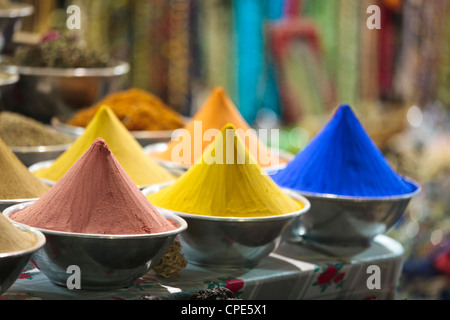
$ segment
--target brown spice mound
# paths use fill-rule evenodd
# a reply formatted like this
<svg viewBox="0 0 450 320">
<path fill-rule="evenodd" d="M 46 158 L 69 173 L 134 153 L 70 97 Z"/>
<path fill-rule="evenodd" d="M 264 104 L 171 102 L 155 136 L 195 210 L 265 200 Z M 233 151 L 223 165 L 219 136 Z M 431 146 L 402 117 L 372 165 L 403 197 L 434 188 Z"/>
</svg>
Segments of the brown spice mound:
<svg viewBox="0 0 450 320">
<path fill-rule="evenodd" d="M 166 252 L 153 269 L 158 275 L 167 278 L 173 279 L 178 277 L 182 269 L 186 268 L 187 261 L 184 256 L 181 252 L 181 244 L 177 241 L 173 241 L 167 252 Z"/>
<path fill-rule="evenodd" d="M 92 119 L 99 108 L 103 105 L 109 106 L 129 131 L 147 131 L 174 130 L 184 126 L 184 122 L 182 116 L 168 106 L 159 98 L 151 94 L 144 90 L 135 88 L 110 94 L 96 104 L 88 108 L 83 109 L 77 112 L 66 124 L 79 127 L 86 127 Z"/>
<path fill-rule="evenodd" d="M 9 147 L 25 147 L 46 146 L 50 146 L 68 144 L 72 143 L 73 139 L 52 129 L 36 120 L 17 113 L 6 111 L 2 111 L 0 114 L 0 136 Z"/>
<path fill-rule="evenodd" d="M 45 194 L 49 189 L 49 187 L 43 183 L 40 179 L 34 176 L 14 154 L 0 137 L 0 199 L 4 200 L 21 199 L 31 199 L 38 198 Z"/>
<path fill-rule="evenodd" d="M 0 253 L 8 253 L 28 249 L 32 247 L 36 244 L 38 240 L 36 236 L 30 232 L 22 230 L 17 227 L 7 218 L 0 214 Z"/>
</svg>

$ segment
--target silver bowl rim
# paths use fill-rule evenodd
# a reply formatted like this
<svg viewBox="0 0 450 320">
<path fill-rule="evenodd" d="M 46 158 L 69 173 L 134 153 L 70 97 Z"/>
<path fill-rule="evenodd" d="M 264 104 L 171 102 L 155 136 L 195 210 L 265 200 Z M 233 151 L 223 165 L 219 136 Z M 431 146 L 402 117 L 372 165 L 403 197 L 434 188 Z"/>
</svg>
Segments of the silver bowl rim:
<svg viewBox="0 0 450 320">
<path fill-rule="evenodd" d="M 14 205 L 29 202 L 37 201 L 39 199 L 37 198 L 30 198 L 26 199 L 0 199 L 0 205 Z"/>
<path fill-rule="evenodd" d="M 5 86 L 7 86 L 18 82 L 20 78 L 18 74 L 6 72 L 0 72 L 7 77 L 0 78 L 0 87 Z"/>
<path fill-rule="evenodd" d="M 31 247 L 26 249 L 9 252 L 4 253 L 0 253 L 0 259 L 21 256 L 25 255 L 32 254 L 40 249 L 44 246 L 46 242 L 46 238 L 45 236 L 41 231 L 36 228 L 18 223 L 10 219 L 9 217 L 5 216 L 8 220 L 12 222 L 14 226 L 22 230 L 24 230 L 32 233 L 36 236 L 37 240 L 35 245 Z"/>
<path fill-rule="evenodd" d="M 4 71 L 21 75 L 32 76 L 61 77 L 74 77 L 78 78 L 87 77 L 103 77 L 120 76 L 128 73 L 130 69 L 130 65 L 128 62 L 119 60 L 115 61 L 115 65 L 110 67 L 98 68 L 60 68 L 38 67 L 34 67 L 15 65 L 3 65 L 2 67 Z"/>
<path fill-rule="evenodd" d="M 149 239 L 166 237 L 175 236 L 181 233 L 187 229 L 188 225 L 186 221 L 181 217 L 169 212 L 160 213 L 165 217 L 175 222 L 178 226 L 176 229 L 164 232 L 148 234 L 99 234 L 79 233 L 58 231 L 29 226 L 28 225 L 16 222 L 9 217 L 12 213 L 21 210 L 34 203 L 35 202 L 28 202 L 26 203 L 18 204 L 7 208 L 3 211 L 3 215 L 18 225 L 20 225 L 36 229 L 45 235 L 45 234 L 78 238 L 86 239 L 105 240 L 111 240 L 120 239 L 124 240 L 137 239 Z"/>
<path fill-rule="evenodd" d="M 11 18 L 24 17 L 32 15 L 34 12 L 34 6 L 30 4 L 20 3 L 11 3 L 11 7 L 6 9 L 0 9 L 0 18 Z"/>
<path fill-rule="evenodd" d="M 68 149 L 72 144 L 73 143 L 70 143 L 66 144 L 55 145 L 43 146 L 26 146 L 28 147 L 22 146 L 11 146 L 9 147 L 13 152 L 18 153 L 36 153 L 55 152 L 64 151 Z"/>
<path fill-rule="evenodd" d="M 301 202 L 303 204 L 303 208 L 299 210 L 294 212 L 276 215 L 269 216 L 251 217 L 235 217 L 213 216 L 209 216 L 205 215 L 195 214 L 180 212 L 164 208 L 159 207 L 155 205 L 154 206 L 159 209 L 188 219 L 203 220 L 217 222 L 221 223 L 224 222 L 252 223 L 257 222 L 267 222 L 279 220 L 283 220 L 302 215 L 310 209 L 311 205 L 307 198 L 297 193 L 287 190 L 283 189 L 284 192 L 296 200 Z"/>
<path fill-rule="evenodd" d="M 390 201 L 403 200 L 410 199 L 416 196 L 422 192 L 422 188 L 419 183 L 412 179 L 407 177 L 403 177 L 403 180 L 412 185 L 417 189 L 409 193 L 397 195 L 387 196 L 375 196 L 371 197 L 367 196 L 348 196 L 332 194 L 324 193 L 317 193 L 304 191 L 288 188 L 288 189 L 292 191 L 303 195 L 308 198 L 321 199 L 325 199 L 339 201 L 369 202 L 384 201 Z"/>
</svg>

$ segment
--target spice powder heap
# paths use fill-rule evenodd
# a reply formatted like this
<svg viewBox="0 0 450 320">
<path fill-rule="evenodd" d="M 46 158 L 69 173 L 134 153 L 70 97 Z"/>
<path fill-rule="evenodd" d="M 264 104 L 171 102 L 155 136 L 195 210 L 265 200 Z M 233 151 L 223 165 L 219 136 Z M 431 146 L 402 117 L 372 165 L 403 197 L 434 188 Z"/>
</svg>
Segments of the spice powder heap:
<svg viewBox="0 0 450 320">
<path fill-rule="evenodd" d="M 373 197 L 392 196 L 406 194 L 416 191 L 417 187 L 407 181 L 393 170 L 381 152 L 365 131 L 349 105 L 341 105 L 329 122 L 313 139 L 285 168 L 275 173 L 272 177 L 275 182 L 282 187 L 305 192 L 346 196 Z"/>
<path fill-rule="evenodd" d="M 109 147 L 121 165 L 136 185 L 141 186 L 162 183 L 174 180 L 175 178 L 170 172 L 157 163 L 147 155 L 142 147 L 123 125 L 108 106 L 102 106 L 98 111 L 93 119 L 89 124 L 82 135 L 75 140 L 71 147 L 62 154 L 54 161 L 50 167 L 39 170 L 33 173 L 38 177 L 47 179 L 51 181 L 58 181 L 74 164 L 86 151 L 97 138 L 102 138 L 108 143 Z"/>
<path fill-rule="evenodd" d="M 183 127 L 184 123 L 183 117 L 164 103 L 161 99 L 151 94 L 144 90 L 132 88 L 128 90 L 111 93 L 99 102 L 91 107 L 80 110 L 66 123 L 70 125 L 81 127 L 86 127 L 101 106 L 106 105 L 110 107 L 115 114 L 128 130 L 133 131 L 145 131 L 174 130 Z"/>
<path fill-rule="evenodd" d="M 229 124 L 224 127 L 211 145 L 205 151 L 201 160 L 195 164 L 172 184 L 156 193 L 146 196 L 155 206 L 179 212 L 210 216 L 237 217 L 255 217 L 272 216 L 296 212 L 302 209 L 303 205 L 290 197 L 272 181 L 270 177 L 264 173 L 262 168 L 250 154 L 235 130 L 233 125 Z"/>
<path fill-rule="evenodd" d="M 31 173 L 15 155 L 5 143 L 0 138 L 0 199 L 4 200 L 23 199 L 33 199 L 41 196 L 48 191 L 49 187 Z"/>
<path fill-rule="evenodd" d="M 23 147 L 46 146 L 51 146 L 58 145 L 69 144 L 74 140 L 70 137 L 53 130 L 42 123 L 33 119 L 20 114 L 7 111 L 0 112 L 0 136 L 7 145 L 11 147 Z"/>
<path fill-rule="evenodd" d="M 0 254 L 7 253 L 24 250 L 28 249 L 32 247 L 36 244 L 38 240 L 36 236 L 28 231 L 22 230 L 15 226 L 9 219 L 4 216 L 0 214 Z"/>
<path fill-rule="evenodd" d="M 278 158 L 278 156 L 270 152 L 266 145 L 260 141 L 255 132 L 252 132 L 250 127 L 226 93 L 223 88 L 219 87 L 214 89 L 210 96 L 199 111 L 195 115 L 189 123 L 183 128 L 192 138 L 190 142 L 190 159 L 186 160 L 183 156 L 180 164 L 190 166 L 200 159 L 202 154 L 212 142 L 207 139 L 203 139 L 203 136 L 207 130 L 212 129 L 221 130 L 226 124 L 232 124 L 237 129 L 239 129 L 239 134 L 246 147 L 253 152 L 252 156 L 256 159 L 261 166 L 268 167 L 274 164 L 282 163 L 285 161 Z M 166 150 L 159 153 L 151 154 L 156 158 L 166 161 L 172 162 L 172 152 L 178 148 L 178 145 L 183 143 L 184 135 L 180 141 L 176 140 L 170 141 Z M 196 139 L 201 139 L 201 152 L 196 153 Z M 201 122 L 201 137 L 199 137 L 195 126 Z"/>
<path fill-rule="evenodd" d="M 10 217 L 12 220 L 38 228 L 57 231 L 90 234 L 107 234 L 111 235 L 136 234 L 149 234 L 170 231 L 176 229 L 175 225 L 158 212 L 125 172 L 103 139 L 96 139 L 87 151 L 61 179 L 43 196 L 31 205 L 22 210 L 12 213 Z"/>
</svg>

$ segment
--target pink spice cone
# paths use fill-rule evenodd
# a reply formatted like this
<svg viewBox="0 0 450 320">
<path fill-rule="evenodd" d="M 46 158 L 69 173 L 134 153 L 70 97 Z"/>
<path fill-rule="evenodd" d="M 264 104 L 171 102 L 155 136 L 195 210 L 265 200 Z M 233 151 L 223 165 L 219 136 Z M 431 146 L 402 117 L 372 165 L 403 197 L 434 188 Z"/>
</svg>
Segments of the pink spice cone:
<svg viewBox="0 0 450 320">
<path fill-rule="evenodd" d="M 113 235 L 128 234 L 147 234 L 164 232 L 176 229 L 173 223 L 160 214 L 128 176 L 115 157 L 104 140 L 99 137 L 84 154 L 62 178 L 44 195 L 29 207 L 12 214 L 10 218 L 18 222 L 38 228 L 58 231 L 91 234 L 109 234 Z"/>
</svg>

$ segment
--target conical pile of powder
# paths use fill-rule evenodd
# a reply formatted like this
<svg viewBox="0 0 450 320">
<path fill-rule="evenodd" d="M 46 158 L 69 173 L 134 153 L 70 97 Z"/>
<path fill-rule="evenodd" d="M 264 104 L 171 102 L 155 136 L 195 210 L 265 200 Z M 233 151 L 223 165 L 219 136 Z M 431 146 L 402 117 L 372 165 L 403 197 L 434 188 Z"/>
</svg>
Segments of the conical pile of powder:
<svg viewBox="0 0 450 320">
<path fill-rule="evenodd" d="M 186 144 L 185 140 L 185 134 L 182 134 L 180 140 L 173 140 L 169 142 L 167 150 L 160 153 L 155 153 L 153 156 L 164 161 L 173 162 L 183 165 L 190 166 L 200 159 L 207 146 L 214 140 L 214 136 L 209 138 L 205 133 L 212 130 L 220 131 L 225 125 L 230 124 L 234 125 L 243 142 L 253 156 L 262 167 L 267 167 L 276 166 L 284 161 L 275 154 L 270 151 L 265 144 L 261 142 L 256 134 L 242 116 L 236 107 L 223 89 L 219 87 L 214 90 L 202 107 L 191 120 L 183 129 L 190 139 Z M 189 155 L 185 154 L 187 146 L 189 149 Z"/>
<path fill-rule="evenodd" d="M 272 177 L 275 182 L 282 187 L 305 192 L 346 196 L 375 197 L 402 195 L 416 191 L 417 187 L 407 181 L 393 170 L 381 152 L 363 128 L 350 106 L 342 105 L 337 110 L 331 120 L 293 160 L 284 169 L 277 172 Z"/>
<path fill-rule="evenodd" d="M 9 219 L 4 216 L 0 214 L 0 253 L 8 253 L 28 249 L 32 247 L 36 244 L 38 240 L 36 236 L 32 233 L 28 231 L 22 230 L 15 226 Z"/>
<path fill-rule="evenodd" d="M 1 138 L 0 141 L 0 200 L 27 199 L 33 199 L 42 196 L 50 188 L 30 172 L 24 165 L 15 155 Z"/>
<path fill-rule="evenodd" d="M 106 106 L 102 106 L 98 111 L 81 136 L 77 138 L 70 148 L 57 158 L 50 167 L 34 172 L 36 176 L 52 181 L 58 181 L 75 163 L 86 151 L 97 138 L 102 138 L 108 143 L 109 147 L 121 165 L 137 186 L 146 186 L 171 181 L 175 179 L 173 175 L 147 155 L 142 147 L 121 122 L 110 108 Z"/>
<path fill-rule="evenodd" d="M 58 231 L 89 234 L 108 234 L 112 235 L 129 234 L 148 234 L 164 232 L 174 230 L 175 226 L 157 211 L 125 172 L 103 139 L 96 139 L 87 151 L 61 179 L 43 196 L 30 206 L 14 213 L 9 217 L 15 221 L 38 228 Z"/>
<path fill-rule="evenodd" d="M 202 159 L 193 166 L 173 184 L 147 197 L 155 206 L 179 212 L 211 216 L 236 217 L 254 217 L 271 216 L 295 212 L 302 209 L 303 205 L 285 194 L 263 171 L 261 167 L 249 153 L 236 131 L 234 126 L 229 124 L 224 127 L 214 141 L 204 153 Z"/>
</svg>

